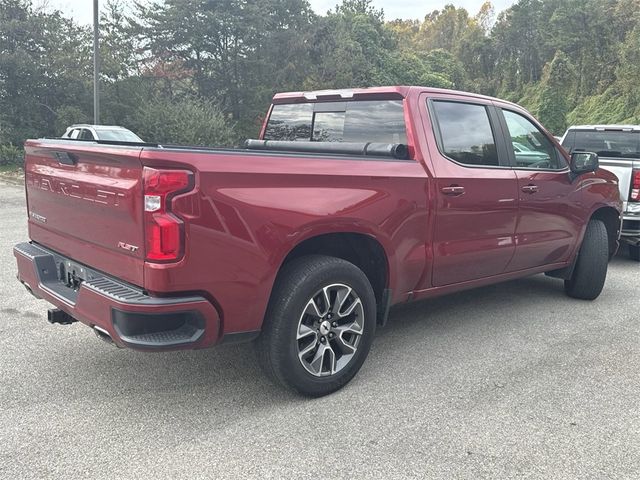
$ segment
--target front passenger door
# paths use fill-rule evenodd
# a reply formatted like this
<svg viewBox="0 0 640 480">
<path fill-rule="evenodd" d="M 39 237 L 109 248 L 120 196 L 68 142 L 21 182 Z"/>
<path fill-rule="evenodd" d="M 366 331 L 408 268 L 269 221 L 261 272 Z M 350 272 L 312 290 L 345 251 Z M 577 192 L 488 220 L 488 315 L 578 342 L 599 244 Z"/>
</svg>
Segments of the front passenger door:
<svg viewBox="0 0 640 480">
<path fill-rule="evenodd" d="M 579 194 L 571 180 L 567 161 L 564 156 L 541 128 L 523 113 L 502 108 L 503 126 L 510 147 L 509 152 L 518 181 L 518 190 L 520 210 L 516 231 L 516 249 L 514 257 L 509 266 L 509 270 L 519 270 L 538 267 L 566 261 L 571 254 L 582 223 L 582 215 Z"/>
</svg>

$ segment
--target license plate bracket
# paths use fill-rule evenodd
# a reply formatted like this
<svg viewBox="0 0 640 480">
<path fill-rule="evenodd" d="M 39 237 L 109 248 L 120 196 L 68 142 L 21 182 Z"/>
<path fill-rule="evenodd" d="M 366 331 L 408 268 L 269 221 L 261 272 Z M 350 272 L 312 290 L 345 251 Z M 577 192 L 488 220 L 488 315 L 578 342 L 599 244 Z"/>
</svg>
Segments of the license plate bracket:
<svg viewBox="0 0 640 480">
<path fill-rule="evenodd" d="M 77 290 L 79 289 L 81 284 L 87 277 L 87 271 L 84 266 L 68 260 L 63 260 L 59 266 L 59 275 L 60 281 L 70 288 Z"/>
</svg>

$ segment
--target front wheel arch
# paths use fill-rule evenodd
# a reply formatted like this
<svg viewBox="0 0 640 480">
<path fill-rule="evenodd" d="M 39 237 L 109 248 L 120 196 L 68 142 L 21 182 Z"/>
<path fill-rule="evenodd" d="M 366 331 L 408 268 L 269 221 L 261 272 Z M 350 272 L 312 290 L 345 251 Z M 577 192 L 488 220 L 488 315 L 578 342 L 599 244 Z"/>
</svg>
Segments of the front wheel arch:
<svg viewBox="0 0 640 480">
<path fill-rule="evenodd" d="M 599 296 L 605 284 L 609 260 L 608 255 L 608 245 L 606 227 L 603 221 L 597 218 L 590 220 L 572 272 L 570 276 L 564 281 L 565 291 L 570 297 L 587 300 L 593 300 Z"/>
<path fill-rule="evenodd" d="M 609 253 L 609 260 L 613 257 L 618 249 L 619 243 L 618 241 L 621 227 L 621 214 L 614 207 L 601 207 L 592 213 L 590 220 L 599 220 L 603 222 L 607 230 Z"/>
<path fill-rule="evenodd" d="M 550 277 L 568 280 L 572 277 L 578 259 L 579 251 L 584 239 L 589 221 L 594 220 L 599 220 L 604 224 L 607 231 L 609 260 L 614 256 L 617 251 L 619 244 L 618 240 L 619 236 L 621 216 L 619 212 L 614 207 L 601 207 L 594 211 L 589 219 L 586 223 L 576 247 L 571 263 L 567 266 L 563 268 L 544 273 Z"/>
</svg>

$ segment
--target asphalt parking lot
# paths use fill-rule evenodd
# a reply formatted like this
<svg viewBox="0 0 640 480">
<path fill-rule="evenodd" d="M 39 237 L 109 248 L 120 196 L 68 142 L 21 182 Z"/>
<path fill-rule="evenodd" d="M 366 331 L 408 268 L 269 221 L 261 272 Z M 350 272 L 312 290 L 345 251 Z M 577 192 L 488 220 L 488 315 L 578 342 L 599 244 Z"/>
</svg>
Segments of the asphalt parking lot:
<svg viewBox="0 0 640 480">
<path fill-rule="evenodd" d="M 116 349 L 97 340 L 90 329 L 81 325 L 53 326 L 46 322 L 47 303 L 33 299 L 16 280 L 12 246 L 27 238 L 23 189 L 0 183 L 0 281 L 0 478 L 372 478 L 638 478 L 640 470 L 640 265 L 629 260 L 625 252 L 613 259 L 604 292 L 594 303 L 565 298 L 561 281 L 538 276 L 393 309 L 388 327 L 379 331 L 369 358 L 355 380 L 339 393 L 315 401 L 297 397 L 267 382 L 257 366 L 250 345 L 226 346 L 204 351 L 152 354 Z"/>
</svg>

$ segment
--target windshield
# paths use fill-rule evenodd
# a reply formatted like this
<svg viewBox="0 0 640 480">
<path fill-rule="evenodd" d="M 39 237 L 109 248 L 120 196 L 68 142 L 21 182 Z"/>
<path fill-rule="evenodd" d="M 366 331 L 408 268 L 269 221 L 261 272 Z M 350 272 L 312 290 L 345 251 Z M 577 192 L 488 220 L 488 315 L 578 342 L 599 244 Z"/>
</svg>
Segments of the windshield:
<svg viewBox="0 0 640 480">
<path fill-rule="evenodd" d="M 111 130 L 99 129 L 96 131 L 99 140 L 115 141 L 130 142 L 141 143 L 144 141 L 132 132 L 128 130 L 124 129 L 115 129 Z"/>
<path fill-rule="evenodd" d="M 403 105 L 402 100 L 381 100 L 375 101 L 326 102 L 274 105 L 264 135 L 264 140 L 307 141 L 344 142 L 358 142 L 407 143 Z"/>
<path fill-rule="evenodd" d="M 585 151 L 594 152 L 601 156 L 608 157 L 640 157 L 640 132 L 636 131 L 606 130 L 602 131 L 574 131 L 575 136 L 573 142 L 572 151 Z"/>
</svg>

